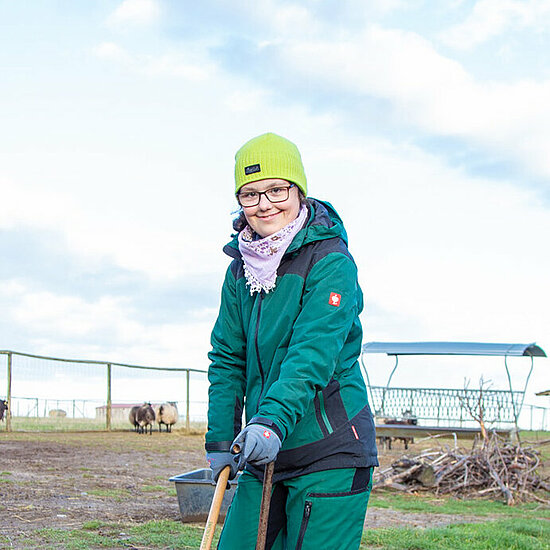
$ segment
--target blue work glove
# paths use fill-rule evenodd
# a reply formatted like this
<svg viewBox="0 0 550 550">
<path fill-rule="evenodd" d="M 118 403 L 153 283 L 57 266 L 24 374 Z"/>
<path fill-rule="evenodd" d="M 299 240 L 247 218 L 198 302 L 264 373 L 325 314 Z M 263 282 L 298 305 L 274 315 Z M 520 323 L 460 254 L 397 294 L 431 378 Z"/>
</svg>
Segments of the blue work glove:
<svg viewBox="0 0 550 550">
<path fill-rule="evenodd" d="M 216 451 L 210 451 L 212 452 L 207 452 L 206 457 L 208 463 L 212 471 L 212 479 L 216 483 L 221 472 L 226 466 L 230 466 L 230 472 L 229 479 L 234 479 L 237 474 L 240 456 L 227 451 L 220 452 Z"/>
<path fill-rule="evenodd" d="M 246 462 L 248 462 L 253 465 L 259 465 L 268 463 L 274 461 L 281 447 L 281 441 L 277 434 L 269 428 L 260 424 L 249 424 L 241 431 L 232 443 L 232 447 L 237 445 L 241 448 L 240 455 L 239 469 L 243 468 Z"/>
</svg>

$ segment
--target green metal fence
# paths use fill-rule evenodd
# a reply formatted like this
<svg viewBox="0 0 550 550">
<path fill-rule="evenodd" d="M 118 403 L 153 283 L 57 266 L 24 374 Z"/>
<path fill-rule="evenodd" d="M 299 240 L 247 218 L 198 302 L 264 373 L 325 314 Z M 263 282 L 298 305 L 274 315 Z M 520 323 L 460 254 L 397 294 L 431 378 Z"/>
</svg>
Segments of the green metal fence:
<svg viewBox="0 0 550 550">
<path fill-rule="evenodd" d="M 5 430 L 38 429 L 46 424 L 43 419 L 55 420 L 55 425 L 63 429 L 115 429 L 129 426 L 126 409 L 136 404 L 174 402 L 178 405 L 180 420 L 189 432 L 192 422 L 206 422 L 207 372 L 202 369 L 157 367 L 127 364 L 114 362 L 50 357 L 11 351 L 0 351 L 0 360 L 5 358 L 5 368 L 0 368 L 0 388 L 5 387 L 8 406 L 5 416 Z"/>
</svg>

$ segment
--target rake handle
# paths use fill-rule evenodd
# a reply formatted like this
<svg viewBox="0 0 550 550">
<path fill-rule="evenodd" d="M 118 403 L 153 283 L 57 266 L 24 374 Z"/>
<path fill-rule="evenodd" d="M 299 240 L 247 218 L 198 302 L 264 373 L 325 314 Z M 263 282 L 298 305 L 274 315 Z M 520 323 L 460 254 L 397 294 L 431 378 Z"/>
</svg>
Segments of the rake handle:
<svg viewBox="0 0 550 550">
<path fill-rule="evenodd" d="M 270 506 L 272 485 L 272 480 L 274 468 L 274 462 L 271 462 L 266 465 L 264 472 L 263 486 L 259 520 L 256 550 L 264 550 L 266 542 Z"/>
</svg>

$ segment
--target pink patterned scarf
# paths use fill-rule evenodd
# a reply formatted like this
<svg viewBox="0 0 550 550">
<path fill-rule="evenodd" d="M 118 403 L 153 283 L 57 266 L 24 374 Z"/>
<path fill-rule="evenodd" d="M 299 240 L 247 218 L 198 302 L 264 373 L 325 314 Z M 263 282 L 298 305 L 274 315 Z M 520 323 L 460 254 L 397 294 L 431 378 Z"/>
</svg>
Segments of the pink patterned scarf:
<svg viewBox="0 0 550 550">
<path fill-rule="evenodd" d="M 239 249 L 244 263 L 244 272 L 251 295 L 255 292 L 259 292 L 263 290 L 267 293 L 275 287 L 278 267 L 284 254 L 295 236 L 305 223 L 308 213 L 307 206 L 302 206 L 296 219 L 288 224 L 276 233 L 261 239 L 254 240 L 254 232 L 248 225 L 239 233 L 238 238 Z"/>
</svg>

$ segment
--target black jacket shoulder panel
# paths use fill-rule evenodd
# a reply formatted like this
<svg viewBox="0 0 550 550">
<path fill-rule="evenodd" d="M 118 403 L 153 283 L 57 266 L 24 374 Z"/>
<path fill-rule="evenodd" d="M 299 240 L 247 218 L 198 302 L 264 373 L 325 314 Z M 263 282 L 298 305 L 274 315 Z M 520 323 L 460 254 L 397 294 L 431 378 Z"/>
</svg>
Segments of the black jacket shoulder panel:
<svg viewBox="0 0 550 550">
<path fill-rule="evenodd" d="M 315 264 L 331 253 L 338 253 L 343 254 L 353 260 L 344 241 L 338 237 L 314 242 L 305 245 L 296 252 L 288 255 L 282 260 L 277 272 L 280 277 L 286 274 L 295 274 L 299 275 L 305 279 Z"/>
<path fill-rule="evenodd" d="M 236 281 L 237 280 L 241 278 L 244 277 L 244 271 L 243 262 L 241 258 L 235 258 L 231 263 L 230 265 L 231 271 Z"/>
</svg>

